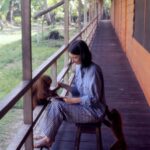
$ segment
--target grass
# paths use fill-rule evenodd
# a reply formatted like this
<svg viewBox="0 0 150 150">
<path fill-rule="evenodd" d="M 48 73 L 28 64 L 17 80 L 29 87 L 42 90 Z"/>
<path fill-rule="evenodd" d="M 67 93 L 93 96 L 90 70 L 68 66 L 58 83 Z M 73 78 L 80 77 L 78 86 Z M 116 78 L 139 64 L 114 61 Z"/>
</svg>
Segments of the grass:
<svg viewBox="0 0 150 150">
<path fill-rule="evenodd" d="M 17 130 L 21 127 L 22 121 L 23 120 L 22 109 L 13 109 L 8 112 L 10 113 L 6 113 L 8 114 L 3 118 L 2 119 L 0 122 L 0 142 L 1 140 L 0 145 L 0 150 L 2 150 L 6 149 L 8 145 L 11 141 L 15 135 Z"/>
</svg>

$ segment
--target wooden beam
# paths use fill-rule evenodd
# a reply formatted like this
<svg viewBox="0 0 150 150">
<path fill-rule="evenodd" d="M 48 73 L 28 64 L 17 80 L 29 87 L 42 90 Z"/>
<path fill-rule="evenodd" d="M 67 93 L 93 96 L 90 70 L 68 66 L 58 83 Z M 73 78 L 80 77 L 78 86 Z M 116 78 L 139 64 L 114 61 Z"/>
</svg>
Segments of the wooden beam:
<svg viewBox="0 0 150 150">
<path fill-rule="evenodd" d="M 22 7 L 22 42 L 22 54 L 23 72 L 23 81 L 31 81 L 32 77 L 32 64 L 31 47 L 31 6 L 31 1 L 29 0 L 25 0 L 27 1 L 22 1 L 21 5 Z M 23 98 L 24 98 L 24 123 L 27 125 L 31 125 L 33 121 L 32 108 L 32 100 L 31 89 L 29 89 L 25 94 Z M 33 148 L 33 132 L 31 131 L 26 140 L 25 145 L 25 150 L 32 150 Z"/>
<path fill-rule="evenodd" d="M 87 3 L 86 5 L 87 1 L 88 0 L 84 0 L 84 25 L 85 27 L 88 21 L 87 16 Z"/>
<path fill-rule="evenodd" d="M 67 73 L 69 70 L 71 66 L 71 61 L 70 61 L 67 66 L 64 67 L 61 71 L 57 77 L 57 82 L 61 81 Z"/>
<path fill-rule="evenodd" d="M 42 10 L 36 14 L 35 15 L 33 18 L 36 19 L 42 16 L 43 15 L 44 15 L 49 12 L 64 4 L 64 0 L 61 1 L 48 8 L 44 10 Z"/>
<path fill-rule="evenodd" d="M 57 85 L 57 61 L 56 61 L 51 65 L 50 70 L 51 74 L 50 72 L 52 81 L 51 87 L 55 88 Z"/>
<path fill-rule="evenodd" d="M 69 41 L 69 0 L 64 0 L 65 4 L 64 5 L 64 10 L 65 14 L 64 15 L 64 44 L 67 45 L 68 45 Z M 68 51 L 66 51 L 64 55 L 64 67 L 68 64 L 69 56 L 68 55 Z M 65 83 L 68 83 L 68 75 L 66 75 L 64 81 L 65 79 Z"/>
<path fill-rule="evenodd" d="M 27 81 L 23 81 L 25 82 L 22 82 L 7 95 L 0 103 L 0 119 L 11 109 L 22 96 L 26 91 L 28 87 L 29 89 L 29 85 L 32 85 Z"/>
<path fill-rule="evenodd" d="M 69 41 L 69 0 L 63 0 L 65 1 L 64 8 L 64 14 L 65 12 L 64 17 L 64 44 L 67 45 Z"/>
<path fill-rule="evenodd" d="M 78 21 L 78 27 L 80 33 L 82 28 L 81 23 L 81 10 L 82 4 L 81 0 L 78 0 L 78 14 L 79 12 Z"/>
</svg>

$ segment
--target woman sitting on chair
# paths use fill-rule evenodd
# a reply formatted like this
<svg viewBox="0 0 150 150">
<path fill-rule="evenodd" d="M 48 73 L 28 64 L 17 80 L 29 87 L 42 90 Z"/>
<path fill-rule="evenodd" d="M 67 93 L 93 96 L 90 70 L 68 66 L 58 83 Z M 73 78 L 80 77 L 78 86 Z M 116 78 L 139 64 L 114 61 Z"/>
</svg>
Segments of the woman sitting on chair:
<svg viewBox="0 0 150 150">
<path fill-rule="evenodd" d="M 35 142 L 34 146 L 35 148 L 44 147 L 50 147 L 55 140 L 55 137 L 59 128 L 61 124 L 64 120 L 69 122 L 76 123 L 88 123 L 102 121 L 105 114 L 106 107 L 104 95 L 104 88 L 103 77 L 101 69 L 99 66 L 92 62 L 92 58 L 91 53 L 87 45 L 84 41 L 80 40 L 77 40 L 72 43 L 69 47 L 69 55 L 72 61 L 72 63 L 76 63 L 75 77 L 72 85 L 70 86 L 67 85 L 62 83 L 58 83 L 59 87 L 65 88 L 72 93 L 72 97 L 64 97 L 61 101 L 56 99 L 51 102 L 48 107 L 46 118 L 44 124 L 43 132 L 44 136 Z"/>
</svg>

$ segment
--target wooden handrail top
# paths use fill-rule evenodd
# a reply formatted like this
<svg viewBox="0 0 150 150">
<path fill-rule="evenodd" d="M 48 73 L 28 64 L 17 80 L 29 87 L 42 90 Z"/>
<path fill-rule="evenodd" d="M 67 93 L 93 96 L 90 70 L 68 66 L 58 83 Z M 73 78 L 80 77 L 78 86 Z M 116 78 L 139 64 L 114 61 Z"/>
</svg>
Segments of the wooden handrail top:
<svg viewBox="0 0 150 150">
<path fill-rule="evenodd" d="M 24 93 L 29 89 L 30 83 L 29 81 L 23 81 L 15 88 L 1 101 L 0 102 L 0 119 L 9 111 L 10 107 L 14 107 L 12 106 L 17 102 L 19 98 L 21 98 Z"/>
</svg>

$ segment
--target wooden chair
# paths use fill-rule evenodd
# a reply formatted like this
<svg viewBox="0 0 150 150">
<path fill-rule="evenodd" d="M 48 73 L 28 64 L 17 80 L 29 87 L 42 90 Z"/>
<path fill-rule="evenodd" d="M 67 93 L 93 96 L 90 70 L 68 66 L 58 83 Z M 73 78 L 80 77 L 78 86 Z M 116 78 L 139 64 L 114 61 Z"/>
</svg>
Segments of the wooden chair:
<svg viewBox="0 0 150 150">
<path fill-rule="evenodd" d="M 102 123 L 106 125 L 107 127 L 111 127 L 111 123 L 107 120 L 104 118 L 103 121 L 102 121 L 95 123 L 76 123 L 77 131 L 75 141 L 75 150 L 79 150 L 80 144 L 81 134 L 83 133 L 94 134 L 94 133 L 96 134 L 97 150 L 103 150 L 102 138 L 101 133 L 101 129 Z"/>
<path fill-rule="evenodd" d="M 101 131 L 101 124 L 103 123 L 99 122 L 96 122 L 98 123 L 76 123 L 77 130 L 75 142 L 75 150 L 79 150 L 80 142 L 81 134 L 84 133 L 88 133 L 92 134 L 94 133 L 96 134 L 97 150 L 102 150 L 103 148 L 102 142 Z"/>
</svg>

